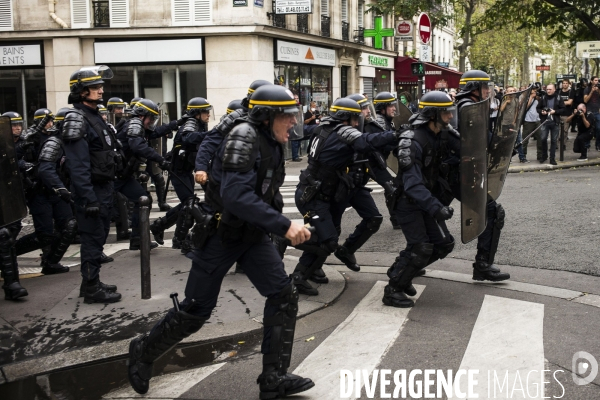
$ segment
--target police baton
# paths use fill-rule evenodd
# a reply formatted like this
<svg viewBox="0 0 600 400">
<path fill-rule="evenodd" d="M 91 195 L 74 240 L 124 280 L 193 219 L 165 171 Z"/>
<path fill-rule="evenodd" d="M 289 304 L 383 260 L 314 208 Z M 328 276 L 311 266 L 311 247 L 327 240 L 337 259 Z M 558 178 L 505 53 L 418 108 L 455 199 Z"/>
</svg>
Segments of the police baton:
<svg viewBox="0 0 600 400">
<path fill-rule="evenodd" d="M 173 176 L 188 189 L 193 193 L 195 192 L 194 188 L 189 186 L 187 182 L 185 182 L 175 173 L 171 170 L 169 170 L 169 177 Z"/>
<path fill-rule="evenodd" d="M 514 149 L 516 149 L 520 146 L 521 146 L 523 142 L 527 141 L 531 136 L 549 121 L 547 118 L 544 122 L 543 122 L 535 129 L 525 138 L 520 141 L 519 143 L 515 144 Z"/>
</svg>

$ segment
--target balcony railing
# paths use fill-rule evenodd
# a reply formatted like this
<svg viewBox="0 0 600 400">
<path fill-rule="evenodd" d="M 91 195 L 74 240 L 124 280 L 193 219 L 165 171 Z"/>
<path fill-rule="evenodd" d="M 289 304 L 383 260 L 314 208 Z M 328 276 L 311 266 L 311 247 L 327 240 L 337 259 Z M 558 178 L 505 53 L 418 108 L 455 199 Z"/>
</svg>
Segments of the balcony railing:
<svg viewBox="0 0 600 400">
<path fill-rule="evenodd" d="M 297 14 L 297 31 L 303 33 L 307 33 L 309 32 L 308 21 L 308 15 L 310 14 Z"/>
<path fill-rule="evenodd" d="M 324 37 L 330 37 L 330 18 L 329 16 L 321 15 L 321 36 Z"/>
<path fill-rule="evenodd" d="M 272 16 L 273 18 L 273 26 L 276 27 L 282 28 L 286 29 L 286 16 L 287 15 L 283 14 L 278 15 L 273 12 Z M 274 1 L 272 7 L 273 11 L 274 11 L 276 7 Z"/>
<path fill-rule="evenodd" d="M 349 23 L 344 21 L 342 21 L 342 40 L 345 41 L 349 41 Z"/>
<path fill-rule="evenodd" d="M 110 19 L 109 0 L 97 0 L 92 2 L 93 6 L 94 22 L 94 27 L 110 27 Z"/>
<path fill-rule="evenodd" d="M 356 30 L 354 30 L 354 36 L 353 38 L 355 43 L 362 44 L 364 44 L 364 28 L 362 27 L 360 27 Z"/>
</svg>

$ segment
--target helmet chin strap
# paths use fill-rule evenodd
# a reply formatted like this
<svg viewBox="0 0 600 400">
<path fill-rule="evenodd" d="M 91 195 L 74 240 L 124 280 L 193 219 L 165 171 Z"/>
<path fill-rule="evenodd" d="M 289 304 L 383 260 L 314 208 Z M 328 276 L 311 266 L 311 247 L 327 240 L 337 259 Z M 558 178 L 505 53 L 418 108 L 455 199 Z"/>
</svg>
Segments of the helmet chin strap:
<svg viewBox="0 0 600 400">
<path fill-rule="evenodd" d="M 98 104 L 103 104 L 103 98 L 93 100 L 82 96 L 81 98 L 83 102 L 93 103 Z"/>
</svg>

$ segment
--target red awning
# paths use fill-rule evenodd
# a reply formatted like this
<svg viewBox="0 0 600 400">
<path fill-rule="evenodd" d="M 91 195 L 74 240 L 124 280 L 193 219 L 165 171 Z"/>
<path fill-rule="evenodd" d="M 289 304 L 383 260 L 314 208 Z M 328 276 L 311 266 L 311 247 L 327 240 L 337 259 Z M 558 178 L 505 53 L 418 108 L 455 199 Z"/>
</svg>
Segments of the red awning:
<svg viewBox="0 0 600 400">
<path fill-rule="evenodd" d="M 431 63 L 425 62 L 425 88 L 429 90 L 433 90 L 441 88 L 446 88 L 450 89 L 459 87 L 459 81 L 462 73 Z M 397 57 L 395 63 L 395 79 L 396 83 L 407 84 L 417 84 L 418 80 L 417 76 L 412 74 L 411 65 L 414 62 L 418 62 L 418 60 L 410 57 Z"/>
</svg>

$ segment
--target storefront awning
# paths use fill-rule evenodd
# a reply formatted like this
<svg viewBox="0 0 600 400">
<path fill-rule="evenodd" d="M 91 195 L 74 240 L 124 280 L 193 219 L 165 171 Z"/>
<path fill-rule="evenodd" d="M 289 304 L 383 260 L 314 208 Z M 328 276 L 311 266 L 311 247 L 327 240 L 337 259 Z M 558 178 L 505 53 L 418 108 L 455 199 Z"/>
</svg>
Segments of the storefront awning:
<svg viewBox="0 0 600 400">
<path fill-rule="evenodd" d="M 433 90 L 442 88 L 446 88 L 450 89 L 459 87 L 459 81 L 462 73 L 431 63 L 425 62 L 425 88 L 429 90 Z M 412 74 L 411 65 L 414 62 L 418 62 L 418 60 L 410 57 L 397 57 L 395 63 L 395 79 L 396 83 L 405 84 L 416 84 L 418 81 L 418 76 Z"/>
</svg>

